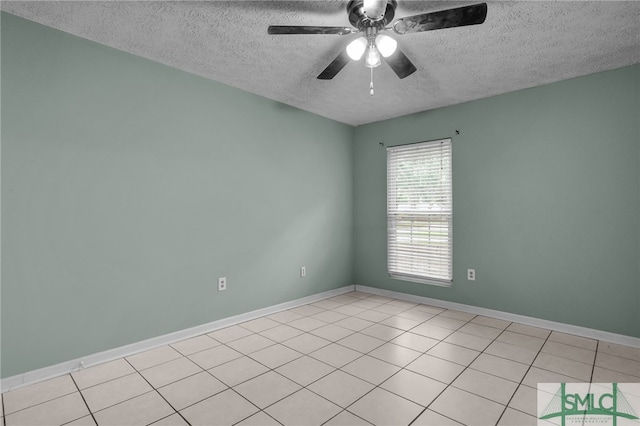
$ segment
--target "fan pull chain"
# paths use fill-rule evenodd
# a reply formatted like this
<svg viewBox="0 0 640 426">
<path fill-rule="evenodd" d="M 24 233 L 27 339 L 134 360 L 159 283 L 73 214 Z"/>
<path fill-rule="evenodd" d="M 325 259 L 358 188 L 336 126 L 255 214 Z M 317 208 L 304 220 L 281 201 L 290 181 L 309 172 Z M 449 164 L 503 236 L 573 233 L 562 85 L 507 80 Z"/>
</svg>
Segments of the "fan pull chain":
<svg viewBox="0 0 640 426">
<path fill-rule="evenodd" d="M 371 75 L 370 86 L 370 96 L 373 96 L 374 94 L 373 76 L 373 68 L 370 68 Z"/>
</svg>

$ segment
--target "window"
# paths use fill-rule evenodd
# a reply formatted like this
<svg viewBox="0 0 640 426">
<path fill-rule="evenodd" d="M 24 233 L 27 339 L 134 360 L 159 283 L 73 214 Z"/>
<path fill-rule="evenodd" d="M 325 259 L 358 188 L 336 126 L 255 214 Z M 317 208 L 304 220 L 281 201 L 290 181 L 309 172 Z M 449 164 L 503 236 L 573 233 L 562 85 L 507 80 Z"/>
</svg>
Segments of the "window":
<svg viewBox="0 0 640 426">
<path fill-rule="evenodd" d="M 452 281 L 452 195 L 451 138 L 435 141 L 391 147 L 387 149 L 387 210 L 388 232 L 388 272 L 391 277 L 412 281 L 439 285 L 450 286 Z"/>
</svg>

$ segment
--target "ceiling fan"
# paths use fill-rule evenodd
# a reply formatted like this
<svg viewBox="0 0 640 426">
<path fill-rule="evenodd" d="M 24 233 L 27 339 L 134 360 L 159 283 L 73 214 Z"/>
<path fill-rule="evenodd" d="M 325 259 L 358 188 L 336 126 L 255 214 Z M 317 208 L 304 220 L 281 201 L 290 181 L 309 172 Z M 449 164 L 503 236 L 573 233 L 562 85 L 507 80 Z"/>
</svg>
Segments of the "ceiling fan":
<svg viewBox="0 0 640 426">
<path fill-rule="evenodd" d="M 350 42 L 346 47 L 316 78 L 323 80 L 331 80 L 346 66 L 350 59 L 357 61 L 365 55 L 365 65 L 372 70 L 381 64 L 381 56 L 398 76 L 402 80 L 416 71 L 416 67 L 397 46 L 397 42 L 391 37 L 380 32 L 393 29 L 395 33 L 400 35 L 483 23 L 487 13 L 487 4 L 483 3 L 400 18 L 388 27 L 394 18 L 397 0 L 351 0 L 347 6 L 348 17 L 352 27 L 308 26 L 281 26 L 273 25 L 268 27 L 268 35 L 321 34 L 348 35 L 362 32 L 362 36 Z M 371 94 L 373 94 L 373 83 L 371 83 Z"/>
</svg>

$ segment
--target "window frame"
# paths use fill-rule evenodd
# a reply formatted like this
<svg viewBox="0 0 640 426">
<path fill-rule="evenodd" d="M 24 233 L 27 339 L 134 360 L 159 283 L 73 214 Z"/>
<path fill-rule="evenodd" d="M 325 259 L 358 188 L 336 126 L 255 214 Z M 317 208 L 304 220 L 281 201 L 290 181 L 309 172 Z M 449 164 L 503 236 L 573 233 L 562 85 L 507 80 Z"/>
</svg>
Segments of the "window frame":
<svg viewBox="0 0 640 426">
<path fill-rule="evenodd" d="M 440 139 L 387 147 L 387 224 L 387 272 L 390 278 L 407 281 L 446 287 L 451 287 L 453 283 L 453 163 L 453 146 L 451 137 Z M 448 151 L 443 155 L 448 155 L 449 175 L 447 179 L 449 191 L 447 195 L 449 211 L 441 215 L 448 216 L 448 220 L 439 223 L 447 223 L 447 260 L 444 264 L 447 271 L 447 277 L 431 276 L 424 273 L 420 274 L 415 274 L 404 271 L 395 266 L 398 262 L 392 262 L 392 258 L 398 259 L 399 253 L 392 253 L 392 249 L 397 246 L 396 239 L 392 242 L 392 237 L 397 239 L 397 233 L 392 225 L 399 220 L 392 215 L 402 215 L 412 217 L 411 230 L 415 229 L 414 222 L 422 215 L 416 211 L 413 215 L 392 209 L 392 195 L 397 194 L 397 190 L 392 194 L 391 161 L 399 161 L 392 158 L 392 154 L 400 152 L 408 152 L 412 150 L 424 148 L 432 152 L 425 151 L 425 155 L 433 153 L 433 147 L 437 145 L 442 147 L 444 143 Z M 419 221 L 424 224 L 435 223 L 439 221 L 428 220 L 425 212 L 424 219 Z M 446 184 L 437 186 L 437 189 L 446 188 Z M 397 205 L 397 195 L 394 199 Z M 428 238 L 432 239 L 430 233 Z M 432 257 L 437 258 L 437 254 Z"/>
</svg>

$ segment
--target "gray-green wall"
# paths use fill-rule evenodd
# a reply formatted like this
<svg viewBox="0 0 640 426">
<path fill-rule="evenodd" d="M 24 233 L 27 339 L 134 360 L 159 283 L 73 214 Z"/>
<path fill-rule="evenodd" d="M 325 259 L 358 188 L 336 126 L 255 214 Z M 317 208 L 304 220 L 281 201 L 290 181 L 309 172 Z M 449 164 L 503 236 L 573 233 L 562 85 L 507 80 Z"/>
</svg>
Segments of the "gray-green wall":
<svg viewBox="0 0 640 426">
<path fill-rule="evenodd" d="M 352 150 L 353 128 L 260 97 L 2 13 L 2 378 L 289 300 L 352 284 Z M 228 291 L 218 293 L 216 281 L 220 275 L 228 278 Z M 307 278 L 299 278 L 299 266 L 307 266 Z"/>
<path fill-rule="evenodd" d="M 640 337 L 640 65 L 365 126 L 354 128 L 2 13 L 2 232 L 1 377 L 5 377 L 270 305 L 354 283 L 459 302 Z M 454 286 L 447 289 L 388 279 L 386 274 L 385 151 L 378 143 L 391 145 L 452 136 L 454 159 Z M 215 281 L 218 276 L 228 276 L 229 290 L 218 294 Z M 478 269 L 475 285 L 465 281 L 466 267 Z M 309 268 L 305 280 L 298 277 L 299 266 Z"/>
<path fill-rule="evenodd" d="M 355 283 L 472 305 L 633 336 L 640 336 L 640 65 L 621 69 L 359 127 L 355 136 L 355 207 Z M 379 144 L 394 145 L 447 137 L 453 139 L 454 281 L 451 289 L 390 279 L 386 272 L 386 150 Z M 476 283 L 466 280 L 466 268 L 476 268 Z"/>
</svg>

